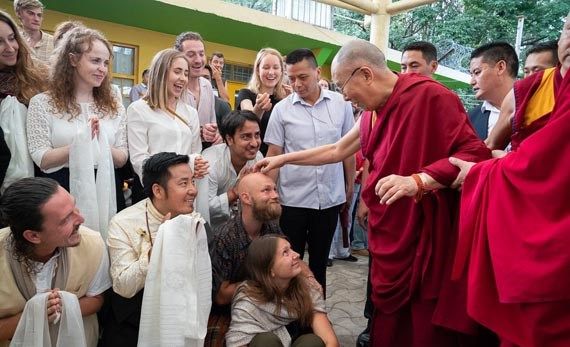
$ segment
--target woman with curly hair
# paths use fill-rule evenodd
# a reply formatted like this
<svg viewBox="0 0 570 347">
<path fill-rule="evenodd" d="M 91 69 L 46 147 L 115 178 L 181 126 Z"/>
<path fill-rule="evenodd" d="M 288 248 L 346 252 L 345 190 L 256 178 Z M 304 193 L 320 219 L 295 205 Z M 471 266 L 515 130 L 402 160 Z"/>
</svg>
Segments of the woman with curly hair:
<svg viewBox="0 0 570 347">
<path fill-rule="evenodd" d="M 241 89 L 238 94 L 236 105 L 237 110 L 249 110 L 256 114 L 261 122 L 261 139 L 263 140 L 273 106 L 282 99 L 286 97 L 291 91 L 290 87 L 284 83 L 284 63 L 281 54 L 276 50 L 272 48 L 264 48 L 258 52 L 254 64 L 254 70 L 250 81 L 247 88 Z M 261 153 L 265 156 L 267 152 L 268 146 L 263 142 L 260 149 Z"/>
<path fill-rule="evenodd" d="M 0 143 L 0 190 L 2 191 L 11 183 L 21 178 L 33 176 L 33 164 L 28 152 L 25 134 L 25 124 L 28 104 L 33 96 L 45 90 L 45 82 L 47 75 L 47 68 L 39 61 L 32 57 L 31 50 L 18 30 L 14 20 L 6 13 L 0 10 Z"/>
<path fill-rule="evenodd" d="M 74 196 L 81 211 L 85 214 L 86 225 L 103 232 L 106 228 L 108 221 L 116 211 L 117 207 L 124 207 L 124 198 L 122 194 L 122 184 L 115 180 L 114 168 L 120 168 L 126 163 L 128 156 L 126 137 L 126 124 L 125 109 L 112 92 L 109 67 L 112 56 L 110 44 L 100 32 L 84 27 L 76 27 L 67 34 L 56 50 L 47 91 L 32 98 L 29 107 L 27 127 L 29 149 L 32 158 L 46 176 L 54 179 Z M 116 184 L 116 192 L 109 192 L 108 184 Z M 94 169 L 98 178 L 95 182 Z M 103 181 L 108 187 L 102 187 Z"/>
<path fill-rule="evenodd" d="M 231 323 L 226 338 L 227 347 L 242 346 L 256 347 L 291 346 L 339 346 L 337 338 L 327 316 L 324 301 L 321 293 L 307 284 L 306 279 L 301 273 L 299 254 L 293 251 L 289 243 L 283 235 L 269 234 L 255 240 L 250 244 L 245 262 L 248 279 L 239 285 L 233 298 Z M 296 321 L 303 330 L 312 329 L 312 333 L 301 335 L 295 339 L 288 332 L 287 325 Z"/>
</svg>

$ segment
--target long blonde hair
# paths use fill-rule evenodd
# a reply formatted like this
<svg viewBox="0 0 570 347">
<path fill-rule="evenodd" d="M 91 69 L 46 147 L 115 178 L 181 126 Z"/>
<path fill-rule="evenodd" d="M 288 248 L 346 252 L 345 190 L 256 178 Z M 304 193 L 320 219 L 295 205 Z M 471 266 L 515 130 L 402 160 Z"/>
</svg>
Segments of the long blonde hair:
<svg viewBox="0 0 570 347">
<path fill-rule="evenodd" d="M 260 93 L 262 88 L 262 84 L 260 76 L 260 64 L 263 59 L 268 55 L 272 55 L 276 56 L 279 60 L 281 69 L 281 76 L 276 86 L 275 87 L 273 95 L 275 95 L 277 99 L 281 100 L 288 95 L 283 87 L 283 83 L 285 74 L 285 67 L 282 56 L 278 50 L 271 48 L 263 48 L 258 52 L 255 60 L 254 65 L 253 73 L 250 80 L 248 84 L 248 88 L 255 93 L 258 94 Z"/>
<path fill-rule="evenodd" d="M 17 61 L 14 69 L 16 78 L 15 95 L 19 101 L 27 105 L 32 97 L 42 92 L 46 89 L 46 79 L 48 72 L 47 67 L 41 62 L 33 57 L 31 49 L 20 33 L 14 21 L 7 13 L 0 11 L 0 20 L 8 25 L 12 30 L 18 46 Z"/>
<path fill-rule="evenodd" d="M 166 111 L 175 111 L 168 109 L 168 97 L 167 86 L 168 72 L 174 61 L 179 58 L 183 58 L 187 61 L 186 56 L 181 52 L 175 49 L 164 49 L 156 54 L 153 59 L 149 68 L 148 87 L 148 91 L 144 99 L 152 110 L 157 108 Z"/>
<path fill-rule="evenodd" d="M 101 41 L 108 49 L 112 60 L 112 50 L 111 46 L 102 33 L 96 30 L 84 27 L 76 27 L 70 31 L 65 35 L 63 40 L 56 49 L 55 54 L 55 59 L 50 78 L 48 92 L 52 100 L 52 105 L 58 112 L 71 114 L 71 118 L 78 116 L 81 111 L 79 104 L 75 101 L 75 85 L 74 76 L 76 68 L 72 64 L 72 58 L 80 59 L 83 54 L 91 51 L 94 41 Z M 93 95 L 94 101 L 97 111 L 112 117 L 117 114 L 119 107 L 118 101 L 113 92 L 111 86 L 111 68 L 112 64 L 110 62 L 108 71 L 100 86 L 93 88 Z"/>
</svg>

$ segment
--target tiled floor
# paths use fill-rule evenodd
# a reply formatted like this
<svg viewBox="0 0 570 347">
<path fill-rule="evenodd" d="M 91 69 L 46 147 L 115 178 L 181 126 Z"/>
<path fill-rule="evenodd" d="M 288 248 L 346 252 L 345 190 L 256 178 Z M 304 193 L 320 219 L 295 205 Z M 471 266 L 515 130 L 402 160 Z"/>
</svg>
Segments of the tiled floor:
<svg viewBox="0 0 570 347">
<path fill-rule="evenodd" d="M 356 339 L 366 326 L 366 320 L 363 315 L 363 311 L 365 302 L 367 273 L 368 269 L 368 257 L 358 256 L 357 254 L 358 262 L 351 262 L 335 260 L 332 267 L 327 267 L 327 296 L 326 303 L 329 317 L 333 324 L 336 333 L 342 347 L 354 347 L 356 343 Z"/>
</svg>

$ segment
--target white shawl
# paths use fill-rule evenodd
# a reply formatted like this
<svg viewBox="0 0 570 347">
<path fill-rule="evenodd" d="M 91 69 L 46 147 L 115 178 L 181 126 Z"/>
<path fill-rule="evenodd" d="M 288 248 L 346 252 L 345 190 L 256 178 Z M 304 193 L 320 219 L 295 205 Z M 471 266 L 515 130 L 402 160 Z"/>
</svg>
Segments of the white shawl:
<svg viewBox="0 0 570 347">
<path fill-rule="evenodd" d="M 62 302 L 62 311 L 57 334 L 57 342 L 53 345 L 50 336 L 50 330 L 48 326 L 46 307 L 46 303 L 49 292 L 37 294 L 26 303 L 23 313 L 18 324 L 13 338 L 10 344 L 11 347 L 52 347 L 50 346 L 63 347 L 71 346 L 78 347 L 86 347 L 86 342 L 82 316 L 77 296 L 71 293 L 64 291 L 58 291 Z"/>
<path fill-rule="evenodd" d="M 211 266 L 204 223 L 197 213 L 189 215 L 181 215 L 171 220 L 165 221 L 159 228 L 152 252 L 145 284 L 139 332 L 138 346 L 164 346 L 175 347 L 182 346 L 186 347 L 203 346 L 211 304 L 211 289 L 212 281 Z"/>
<path fill-rule="evenodd" d="M 70 183 L 70 192 L 76 199 L 76 206 L 82 213 L 85 219 L 84 225 L 100 232 L 104 240 L 106 240 L 108 224 L 116 212 L 116 201 L 114 167 L 111 151 L 110 141 L 104 126 L 100 121 L 99 137 L 91 139 L 91 128 L 89 123 L 80 125 L 77 133 L 70 146 L 69 161 Z M 97 165 L 97 179 L 95 180 L 94 169 Z"/>
<path fill-rule="evenodd" d="M 28 150 L 27 142 L 26 125 L 27 110 L 25 106 L 18 101 L 16 97 L 8 96 L 2 102 L 0 108 L 0 125 L 3 129 L 5 141 L 11 153 L 11 157 L 4 181 L 0 190 L 1 193 L 12 183 L 22 178 L 34 176 L 34 166 Z"/>
</svg>

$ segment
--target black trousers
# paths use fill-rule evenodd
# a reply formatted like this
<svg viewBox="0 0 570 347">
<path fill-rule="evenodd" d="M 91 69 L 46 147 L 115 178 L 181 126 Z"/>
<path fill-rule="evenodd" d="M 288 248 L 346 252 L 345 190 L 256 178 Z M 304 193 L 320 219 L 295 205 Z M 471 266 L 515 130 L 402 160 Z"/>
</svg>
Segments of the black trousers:
<svg viewBox="0 0 570 347">
<path fill-rule="evenodd" d="M 301 258 L 304 258 L 305 245 L 308 244 L 309 263 L 309 267 L 317 280 L 323 288 L 324 297 L 326 298 L 326 266 L 333 236 L 337 225 L 341 204 L 330 208 L 320 210 L 316 209 L 282 206 L 282 214 L 280 220 L 280 226 L 284 234 L 288 237 L 292 247 L 295 252 L 299 253 Z"/>
</svg>

